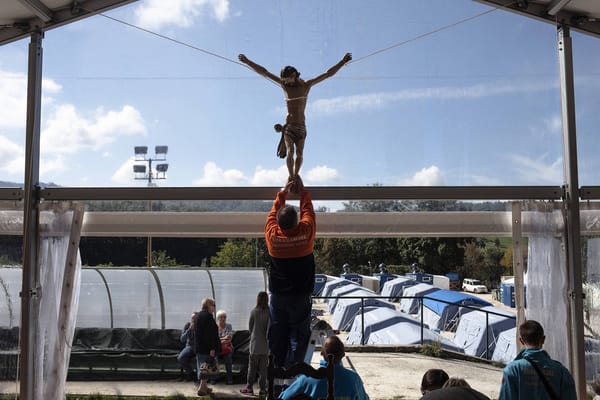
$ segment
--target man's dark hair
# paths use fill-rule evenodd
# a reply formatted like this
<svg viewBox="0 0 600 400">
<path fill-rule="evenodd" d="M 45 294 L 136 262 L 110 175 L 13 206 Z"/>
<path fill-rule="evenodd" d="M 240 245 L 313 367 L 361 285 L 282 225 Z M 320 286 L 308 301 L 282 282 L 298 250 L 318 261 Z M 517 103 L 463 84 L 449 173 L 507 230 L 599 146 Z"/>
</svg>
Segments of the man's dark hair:
<svg viewBox="0 0 600 400">
<path fill-rule="evenodd" d="M 328 337 L 327 338 L 323 346 L 323 352 L 327 355 L 331 354 L 334 358 L 333 359 L 334 363 L 341 361 L 345 354 L 345 350 L 343 342 L 339 338 L 338 336 L 333 335 Z"/>
<path fill-rule="evenodd" d="M 281 78 L 285 78 L 290 77 L 295 73 L 299 78 L 300 74 L 297 70 L 297 69 L 289 65 L 282 68 L 280 75 Z"/>
<path fill-rule="evenodd" d="M 297 225 L 298 221 L 298 214 L 295 208 L 290 205 L 286 205 L 279 209 L 277 213 L 277 220 L 278 224 L 281 229 L 289 229 L 293 228 Z"/>
<path fill-rule="evenodd" d="M 448 374 L 444 370 L 440 369 L 428 369 L 425 373 L 422 378 L 421 386 L 421 390 L 422 394 L 433 390 L 440 389 L 449 378 Z"/>
<path fill-rule="evenodd" d="M 544 336 L 544 332 L 543 328 L 540 323 L 534 320 L 529 320 L 522 323 L 519 327 L 519 335 L 525 344 L 532 345 L 539 345 L 542 343 Z"/>
</svg>

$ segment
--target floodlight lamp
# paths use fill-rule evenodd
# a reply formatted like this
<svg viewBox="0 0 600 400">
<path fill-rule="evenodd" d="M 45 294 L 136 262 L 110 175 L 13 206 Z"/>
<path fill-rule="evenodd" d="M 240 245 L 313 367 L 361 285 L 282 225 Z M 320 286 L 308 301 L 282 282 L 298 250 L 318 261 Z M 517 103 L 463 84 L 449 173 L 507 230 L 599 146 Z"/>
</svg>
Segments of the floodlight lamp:
<svg viewBox="0 0 600 400">
<path fill-rule="evenodd" d="M 145 160 L 148 149 L 148 147 L 146 146 L 135 146 L 134 149 L 135 156 L 136 160 Z"/>
<path fill-rule="evenodd" d="M 146 166 L 144 165 L 133 165 L 133 169 L 134 173 L 145 173 L 146 171 Z"/>
<path fill-rule="evenodd" d="M 164 163 L 162 164 L 157 164 L 156 167 L 156 171 L 159 172 L 163 173 L 167 172 L 169 164 L 168 163 Z"/>
<path fill-rule="evenodd" d="M 160 146 L 155 146 L 155 154 L 159 155 L 160 154 L 164 154 L 166 155 L 168 151 L 168 146 L 164 145 L 158 145 Z"/>
<path fill-rule="evenodd" d="M 146 155 L 147 153 L 148 147 L 146 146 L 135 146 L 134 149 L 135 154 L 138 155 Z"/>
</svg>

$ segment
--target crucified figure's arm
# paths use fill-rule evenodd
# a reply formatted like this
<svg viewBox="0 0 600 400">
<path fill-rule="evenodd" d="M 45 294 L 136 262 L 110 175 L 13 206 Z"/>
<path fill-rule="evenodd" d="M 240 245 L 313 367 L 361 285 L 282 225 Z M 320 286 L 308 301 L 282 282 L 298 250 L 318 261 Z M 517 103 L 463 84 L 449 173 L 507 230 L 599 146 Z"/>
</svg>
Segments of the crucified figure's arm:
<svg viewBox="0 0 600 400">
<path fill-rule="evenodd" d="M 267 69 L 260 65 L 255 63 L 249 59 L 243 54 L 239 54 L 238 59 L 243 63 L 247 65 L 254 71 L 260 75 L 272 80 L 278 84 L 281 84 L 281 79 L 276 75 L 268 71 Z"/>
</svg>

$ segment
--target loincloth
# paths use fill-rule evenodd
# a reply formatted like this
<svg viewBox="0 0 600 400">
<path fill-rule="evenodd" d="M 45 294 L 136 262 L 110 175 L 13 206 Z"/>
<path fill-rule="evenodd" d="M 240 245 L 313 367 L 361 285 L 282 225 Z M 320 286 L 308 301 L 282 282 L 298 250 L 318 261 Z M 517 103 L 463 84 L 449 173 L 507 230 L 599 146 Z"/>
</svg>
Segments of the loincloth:
<svg viewBox="0 0 600 400">
<path fill-rule="evenodd" d="M 284 134 L 291 138 L 296 145 L 300 140 L 304 140 L 307 134 L 306 130 L 306 126 L 303 124 L 297 124 L 287 123 L 284 127 Z"/>
</svg>

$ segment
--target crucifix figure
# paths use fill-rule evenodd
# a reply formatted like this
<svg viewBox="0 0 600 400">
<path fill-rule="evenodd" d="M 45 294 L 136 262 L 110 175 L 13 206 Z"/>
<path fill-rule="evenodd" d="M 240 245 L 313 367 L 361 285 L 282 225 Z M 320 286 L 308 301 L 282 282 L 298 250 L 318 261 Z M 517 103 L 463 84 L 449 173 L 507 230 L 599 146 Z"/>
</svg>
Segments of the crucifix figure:
<svg viewBox="0 0 600 400">
<path fill-rule="evenodd" d="M 334 75 L 347 63 L 352 59 L 351 53 L 346 53 L 340 61 L 322 74 L 306 81 L 300 78 L 300 74 L 293 66 L 286 66 L 282 69 L 279 77 L 266 69 L 262 66 L 255 63 L 242 54 L 238 57 L 241 62 L 247 65 L 257 73 L 281 85 L 285 95 L 287 107 L 287 117 L 284 125 L 279 124 L 275 125 L 275 130 L 282 133 L 282 138 L 285 144 L 285 154 L 282 147 L 278 145 L 278 154 L 281 158 L 286 157 L 286 163 L 289 174 L 288 181 L 295 181 L 298 176 L 303 160 L 303 153 L 306 135 L 305 112 L 308 94 L 312 86 Z"/>
</svg>

